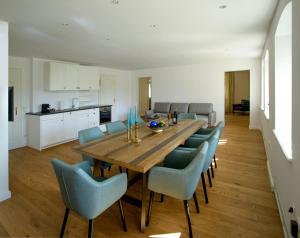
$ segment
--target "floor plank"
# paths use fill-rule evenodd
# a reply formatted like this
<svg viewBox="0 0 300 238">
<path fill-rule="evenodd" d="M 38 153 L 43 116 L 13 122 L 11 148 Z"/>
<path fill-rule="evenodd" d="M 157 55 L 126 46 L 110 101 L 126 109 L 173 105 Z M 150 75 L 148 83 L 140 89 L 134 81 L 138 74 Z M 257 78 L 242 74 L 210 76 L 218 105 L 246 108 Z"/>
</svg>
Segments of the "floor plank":
<svg viewBox="0 0 300 238">
<path fill-rule="evenodd" d="M 205 205 L 202 189 L 200 185 L 197 190 L 201 213 L 197 215 L 193 202 L 190 202 L 191 215 L 194 233 L 194 237 L 240 237 L 251 238 L 256 237 L 275 238 L 283 237 L 282 228 L 275 199 L 270 187 L 266 165 L 266 157 L 262 137 L 259 131 L 248 129 L 249 117 L 245 115 L 226 115 L 226 126 L 217 151 L 218 167 L 215 171 L 215 177 L 212 188 L 208 188 L 210 203 Z M 64 207 L 60 195 L 55 175 L 51 166 L 51 158 L 57 158 L 72 163 L 82 160 L 80 156 L 71 149 L 78 142 L 72 142 L 39 152 L 27 147 L 10 151 L 10 186 L 13 198 L 0 204 L 0 237 L 57 237 L 59 232 L 64 212 Z M 124 204 L 124 208 L 128 227 L 127 234 L 122 231 L 121 222 L 117 205 L 112 206 L 95 220 L 94 227 L 94 237 L 148 237 L 152 235 L 176 233 L 172 237 L 187 237 L 187 229 L 183 205 L 181 201 L 167 197 L 164 203 L 160 203 L 157 195 L 154 202 L 150 226 L 146 228 L 146 233 L 140 234 L 138 225 L 139 217 L 138 209 L 128 204 Z M 87 221 L 72 212 L 66 230 L 65 237 L 85 237 L 87 233 Z M 137 196 L 140 190 L 137 183 L 129 192 Z M 109 175 L 117 173 L 119 168 L 114 168 Z"/>
</svg>

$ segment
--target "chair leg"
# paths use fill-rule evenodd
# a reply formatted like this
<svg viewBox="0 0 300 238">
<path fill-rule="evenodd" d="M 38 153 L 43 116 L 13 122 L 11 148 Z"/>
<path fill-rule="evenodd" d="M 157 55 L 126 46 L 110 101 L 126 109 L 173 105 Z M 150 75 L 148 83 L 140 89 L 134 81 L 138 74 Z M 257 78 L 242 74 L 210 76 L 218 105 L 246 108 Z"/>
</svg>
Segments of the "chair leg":
<svg viewBox="0 0 300 238">
<path fill-rule="evenodd" d="M 151 213 L 152 206 L 154 193 L 152 190 L 150 193 L 150 198 L 148 208 L 148 210 L 146 222 L 146 226 L 149 226 Z"/>
<path fill-rule="evenodd" d="M 119 199 L 118 203 L 121 217 L 124 231 L 127 232 L 127 227 L 124 213 L 121 199 Z"/>
<path fill-rule="evenodd" d="M 62 238 L 64 234 L 65 229 L 68 218 L 69 213 L 70 209 L 68 208 L 66 208 L 64 216 L 63 223 L 61 229 L 60 238 Z"/>
<path fill-rule="evenodd" d="M 103 177 L 104 177 L 104 169 L 102 167 L 100 170 L 100 176 Z"/>
<path fill-rule="evenodd" d="M 160 202 L 163 203 L 164 201 L 164 196 L 165 195 L 161 194 Z"/>
<path fill-rule="evenodd" d="M 200 211 L 197 198 L 196 194 L 196 190 L 193 195 L 193 197 L 196 209 L 197 213 L 200 213 Z"/>
<path fill-rule="evenodd" d="M 186 215 L 187 223 L 188 221 L 189 233 L 189 238 L 193 238 L 192 228 L 190 216 L 188 201 L 186 200 L 184 200 L 184 206 Z"/>
<path fill-rule="evenodd" d="M 214 172 L 213 165 L 212 162 L 210 167 L 211 167 L 212 178 L 214 178 Z"/>
<path fill-rule="evenodd" d="M 119 166 L 119 170 L 121 174 L 123 171 L 122 172 L 122 168 L 123 167 Z"/>
<path fill-rule="evenodd" d="M 214 154 L 214 160 L 215 168 L 217 168 L 216 156 Z"/>
<path fill-rule="evenodd" d="M 89 219 L 88 234 L 88 238 L 91 238 L 92 237 L 93 229 L 93 219 Z"/>
<path fill-rule="evenodd" d="M 212 186 L 212 182 L 209 168 L 207 171 L 207 175 L 209 180 L 209 184 L 211 188 Z"/>
<path fill-rule="evenodd" d="M 205 177 L 203 173 L 202 172 L 201 177 L 202 183 L 204 195 L 205 196 L 205 200 L 206 204 L 210 201 L 208 201 L 208 196 L 207 192 L 206 187 Z"/>
</svg>

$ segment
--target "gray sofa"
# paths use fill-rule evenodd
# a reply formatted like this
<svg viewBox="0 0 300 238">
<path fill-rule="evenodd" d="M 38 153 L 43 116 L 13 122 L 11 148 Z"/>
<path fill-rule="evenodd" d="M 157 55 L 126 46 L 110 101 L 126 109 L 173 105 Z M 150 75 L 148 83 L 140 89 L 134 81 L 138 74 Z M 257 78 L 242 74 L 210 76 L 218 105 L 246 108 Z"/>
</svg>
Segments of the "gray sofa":
<svg viewBox="0 0 300 238">
<path fill-rule="evenodd" d="M 155 102 L 153 110 L 147 111 L 146 113 L 146 117 L 151 118 L 154 114 L 159 114 L 166 117 L 169 113 L 174 113 L 175 110 L 178 113 L 196 113 L 197 117 L 197 119 L 202 119 L 208 122 L 208 126 L 214 126 L 216 122 L 216 113 L 213 109 L 213 104 L 211 103 L 179 103 L 159 102 Z"/>
</svg>

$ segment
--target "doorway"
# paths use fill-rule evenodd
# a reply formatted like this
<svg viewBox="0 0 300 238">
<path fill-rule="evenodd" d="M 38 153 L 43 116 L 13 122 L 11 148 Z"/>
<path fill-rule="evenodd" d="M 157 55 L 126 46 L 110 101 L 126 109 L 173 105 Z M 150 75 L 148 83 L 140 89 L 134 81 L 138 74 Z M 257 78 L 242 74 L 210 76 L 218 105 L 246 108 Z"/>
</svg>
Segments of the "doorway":
<svg viewBox="0 0 300 238">
<path fill-rule="evenodd" d="M 237 117 L 243 116 L 249 120 L 250 106 L 250 70 L 244 70 L 242 71 L 237 71 L 225 72 L 225 88 L 224 86 L 225 92 L 225 118 L 231 116 L 229 117 L 239 116 Z"/>
<path fill-rule="evenodd" d="M 9 71 L 9 76 L 8 99 L 8 118 L 9 124 L 8 122 L 9 130 L 9 150 L 21 147 L 23 146 L 22 125 L 22 115 L 21 92 L 21 88 L 22 70 L 18 68 L 10 68 Z"/>
<path fill-rule="evenodd" d="M 139 112 L 140 116 L 144 116 L 147 111 L 150 110 L 151 110 L 151 96 L 152 92 L 151 77 L 141 77 L 143 78 L 139 78 Z"/>
</svg>

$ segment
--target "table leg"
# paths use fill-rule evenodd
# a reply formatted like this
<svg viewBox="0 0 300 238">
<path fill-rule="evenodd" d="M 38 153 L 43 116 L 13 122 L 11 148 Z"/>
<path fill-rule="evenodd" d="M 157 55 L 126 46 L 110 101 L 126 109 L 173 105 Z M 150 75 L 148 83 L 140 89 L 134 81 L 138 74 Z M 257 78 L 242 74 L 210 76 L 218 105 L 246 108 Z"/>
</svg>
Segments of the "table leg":
<svg viewBox="0 0 300 238">
<path fill-rule="evenodd" d="M 143 174 L 142 183 L 142 193 L 141 210 L 141 220 L 140 229 L 142 233 L 143 233 L 145 229 L 146 217 L 146 209 L 147 193 L 147 189 L 148 191 L 147 184 L 147 173 L 145 173 Z"/>
<path fill-rule="evenodd" d="M 101 175 L 100 174 L 101 161 L 97 160 L 94 160 L 94 162 L 93 175 L 97 177 Z"/>
</svg>

